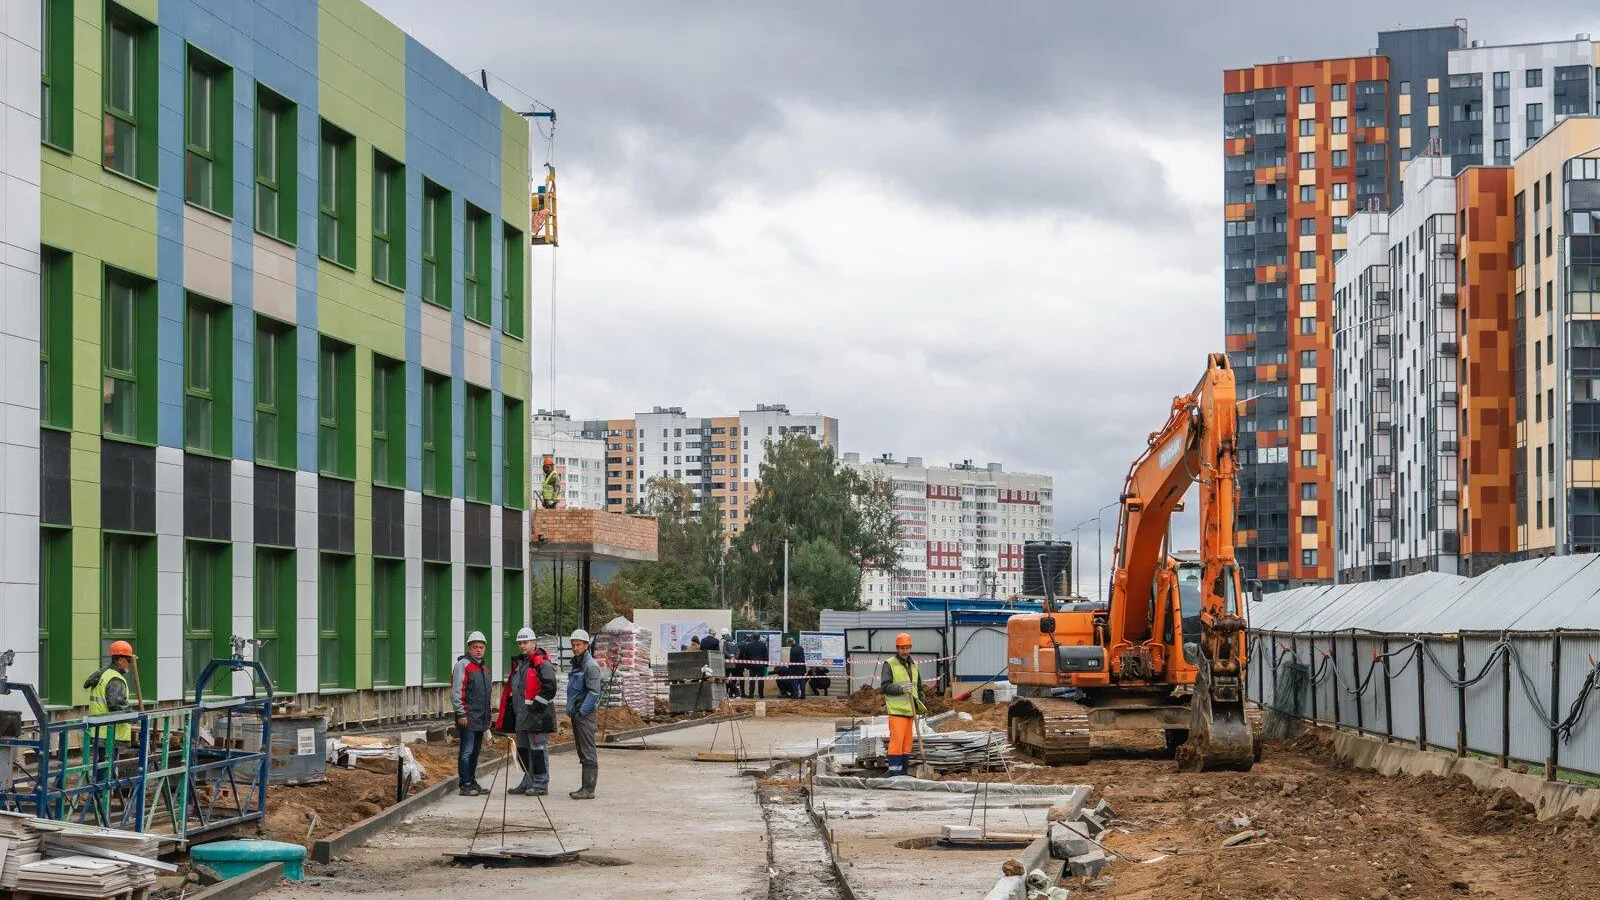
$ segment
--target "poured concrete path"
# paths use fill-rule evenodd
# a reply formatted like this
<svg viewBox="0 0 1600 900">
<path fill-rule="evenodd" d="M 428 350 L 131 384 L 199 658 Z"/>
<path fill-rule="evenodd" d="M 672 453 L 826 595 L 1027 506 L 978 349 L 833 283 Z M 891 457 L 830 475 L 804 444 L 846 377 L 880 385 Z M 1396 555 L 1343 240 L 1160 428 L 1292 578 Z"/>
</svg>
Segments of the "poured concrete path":
<svg viewBox="0 0 1600 900">
<path fill-rule="evenodd" d="M 644 896 L 740 900 L 768 895 L 766 829 L 751 778 L 737 774 L 735 764 L 695 762 L 694 754 L 709 749 L 716 726 L 707 725 L 650 737 L 648 750 L 601 750 L 597 800 L 576 802 L 565 795 L 580 781 L 576 758 L 569 753 L 552 756 L 552 794 L 543 800 L 566 842 L 587 845 L 586 855 L 628 863 L 625 867 L 586 864 L 504 869 L 453 866 L 445 856 L 466 850 L 487 798 L 448 797 L 350 853 L 351 861 L 329 864 L 328 874 L 258 895 L 271 900 L 366 896 L 436 900 L 441 897 L 496 896 L 520 889 L 536 890 L 543 896 L 597 897 Z M 747 719 L 737 723 L 751 756 L 804 754 L 835 733 L 832 719 Z M 512 824 L 544 824 L 536 800 L 513 795 L 507 799 Z M 499 826 L 503 781 L 497 785 L 484 823 Z M 729 726 L 723 723 L 715 750 L 730 750 Z M 507 838 L 507 843 L 546 840 L 536 834 Z"/>
</svg>

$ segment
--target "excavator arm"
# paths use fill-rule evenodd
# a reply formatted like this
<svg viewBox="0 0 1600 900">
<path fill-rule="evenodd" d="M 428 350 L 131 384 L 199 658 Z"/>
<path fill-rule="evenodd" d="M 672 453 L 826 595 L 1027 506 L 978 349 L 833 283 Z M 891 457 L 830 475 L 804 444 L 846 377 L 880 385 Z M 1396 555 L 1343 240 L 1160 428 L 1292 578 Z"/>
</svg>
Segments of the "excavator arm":
<svg viewBox="0 0 1600 900">
<path fill-rule="evenodd" d="M 1179 761 L 1186 769 L 1248 768 L 1254 754 L 1252 731 L 1245 717 L 1243 684 L 1245 627 L 1233 538 L 1236 507 L 1237 443 L 1237 400 L 1234 376 L 1225 354 L 1210 354 L 1204 374 L 1192 393 L 1174 398 L 1167 424 L 1150 436 L 1147 449 L 1132 465 L 1126 479 L 1114 556 L 1114 569 L 1107 624 L 1108 652 L 1115 681 L 1168 679 L 1182 650 L 1168 645 L 1156 631 L 1157 616 L 1171 614 L 1170 592 L 1175 590 L 1176 574 L 1165 548 L 1171 519 L 1189 488 L 1197 484 L 1202 576 L 1200 580 L 1200 634 L 1183 636 L 1193 646 L 1194 692 L 1189 740 L 1179 751 Z"/>
</svg>

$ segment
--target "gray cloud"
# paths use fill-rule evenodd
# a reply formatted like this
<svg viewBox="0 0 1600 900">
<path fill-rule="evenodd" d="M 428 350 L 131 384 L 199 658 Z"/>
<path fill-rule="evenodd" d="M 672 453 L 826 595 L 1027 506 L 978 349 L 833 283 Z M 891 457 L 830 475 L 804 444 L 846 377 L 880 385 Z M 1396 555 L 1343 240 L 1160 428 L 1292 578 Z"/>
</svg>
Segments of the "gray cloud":
<svg viewBox="0 0 1600 900">
<path fill-rule="evenodd" d="M 668 401 L 715 413 L 766 400 L 840 416 L 846 451 L 989 461 L 1056 475 L 1059 525 L 1070 526 L 1116 496 L 1128 464 L 1165 417 L 1171 396 L 1191 388 L 1207 352 L 1220 349 L 1220 70 L 1274 59 L 1363 54 L 1396 19 L 1394 4 L 1372 0 L 1300 9 L 1275 0 L 973 3 L 872 0 L 664 2 L 657 0 L 484 0 L 452 5 L 429 0 L 368 0 L 464 71 L 488 67 L 508 101 L 512 84 L 558 109 L 564 220 L 556 402 L 579 415 L 619 415 Z M 1560 39 L 1595 28 L 1593 5 L 1561 0 L 1532 8 L 1482 0 L 1408 3 L 1403 24 L 1436 24 L 1467 15 L 1473 36 L 1496 42 Z M 548 406 L 544 333 L 538 332 L 535 400 Z M 536 299 L 546 302 L 547 256 L 535 255 Z"/>
</svg>

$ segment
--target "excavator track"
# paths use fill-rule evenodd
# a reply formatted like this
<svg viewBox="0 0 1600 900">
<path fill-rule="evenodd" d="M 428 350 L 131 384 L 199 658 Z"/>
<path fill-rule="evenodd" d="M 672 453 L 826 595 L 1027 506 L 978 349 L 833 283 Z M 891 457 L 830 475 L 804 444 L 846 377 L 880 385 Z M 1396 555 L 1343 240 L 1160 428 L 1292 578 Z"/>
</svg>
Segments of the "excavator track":
<svg viewBox="0 0 1600 900">
<path fill-rule="evenodd" d="M 1084 708 L 1075 701 L 1040 698 L 1018 698 L 1011 703 L 1008 713 L 1008 739 L 1014 748 L 1048 765 L 1080 765 L 1089 762 L 1091 755 L 1090 722 Z"/>
</svg>

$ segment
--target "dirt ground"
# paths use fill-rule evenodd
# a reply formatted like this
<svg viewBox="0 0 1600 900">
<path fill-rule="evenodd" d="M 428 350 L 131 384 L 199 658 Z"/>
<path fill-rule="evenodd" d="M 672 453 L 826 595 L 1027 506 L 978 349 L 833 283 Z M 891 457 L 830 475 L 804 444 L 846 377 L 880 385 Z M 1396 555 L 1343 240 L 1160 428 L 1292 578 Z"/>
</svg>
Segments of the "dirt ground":
<svg viewBox="0 0 1600 900">
<path fill-rule="evenodd" d="M 1357 900 L 1433 900 L 1437 898 L 1574 898 L 1595 896 L 1600 876 L 1600 823 L 1562 818 L 1538 822 L 1530 805 L 1511 792 L 1482 793 L 1464 779 L 1390 778 L 1347 768 L 1331 757 L 1328 745 L 1316 736 L 1268 744 L 1264 760 L 1247 773 L 1179 774 L 1160 752 L 1158 737 L 1112 735 L 1095 743 L 1106 756 L 1082 767 L 1017 768 L 1013 780 L 1030 783 L 1090 782 L 1120 819 L 1103 843 L 1121 857 L 1104 872 L 1114 877 L 1109 886 L 1089 887 L 1082 878 L 1066 881 L 1077 897 L 1225 900 L 1296 898 L 1353 898 Z M 1238 830 L 1267 830 L 1267 839 L 1224 850 L 1220 845 Z M 1246 829 L 1232 823 L 1237 816 L 1251 820 Z"/>
<path fill-rule="evenodd" d="M 268 807 L 263 834 L 268 839 L 306 845 L 342 830 L 382 811 L 394 803 L 395 781 L 394 775 L 360 769 L 346 769 L 330 766 L 327 770 L 327 780 L 319 784 L 300 786 L 273 785 L 268 792 Z M 410 745 L 413 754 L 428 776 L 413 786 L 410 793 L 414 794 L 441 781 L 455 777 L 457 770 L 457 745 L 452 741 Z M 496 757 L 491 748 L 485 748 L 480 767 Z"/>
</svg>

